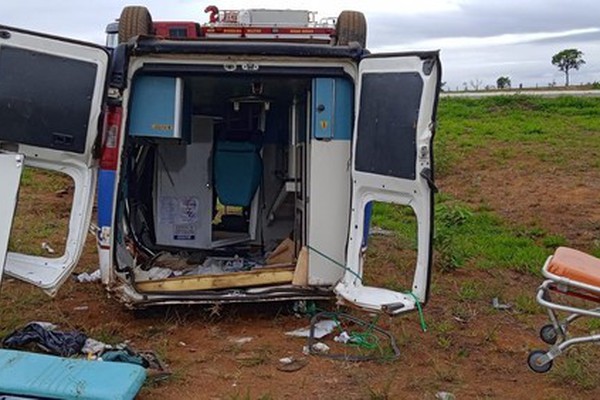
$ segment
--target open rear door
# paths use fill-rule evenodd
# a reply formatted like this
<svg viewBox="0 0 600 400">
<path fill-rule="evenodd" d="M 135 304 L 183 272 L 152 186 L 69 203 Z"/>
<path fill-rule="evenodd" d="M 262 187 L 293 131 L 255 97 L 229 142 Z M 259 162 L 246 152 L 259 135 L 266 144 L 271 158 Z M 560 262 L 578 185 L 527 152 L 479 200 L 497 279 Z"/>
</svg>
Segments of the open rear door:
<svg viewBox="0 0 600 400">
<path fill-rule="evenodd" d="M 356 94 L 356 117 L 353 140 L 352 173 L 352 212 L 347 253 L 347 268 L 343 277 L 336 286 L 335 291 L 339 298 L 348 303 L 368 311 L 383 312 L 393 315 L 416 309 L 416 299 L 423 304 L 427 299 L 432 256 L 433 209 L 433 162 L 432 143 L 435 126 L 435 113 L 440 86 L 441 68 L 437 52 L 414 54 L 392 54 L 368 56 L 361 61 L 359 67 L 359 82 Z M 411 293 L 406 294 L 382 288 L 364 286 L 362 282 L 363 270 L 362 242 L 365 220 L 365 207 L 372 201 L 392 203 L 410 206 L 416 215 L 418 243 L 417 263 Z"/>
<path fill-rule="evenodd" d="M 1 286 L 8 244 L 12 222 L 15 210 L 20 179 L 23 166 L 23 157 L 20 155 L 4 154 L 0 154 L 0 181 L 3 187 L 4 195 L 0 204 L 0 286 Z"/>
<path fill-rule="evenodd" d="M 0 152 L 23 157 L 25 165 L 65 173 L 74 180 L 74 193 L 65 252 L 60 258 L 46 258 L 14 253 L 7 253 L 5 272 L 13 277 L 29 282 L 46 290 L 49 294 L 53 294 L 77 264 L 83 249 L 92 211 L 96 178 L 96 171 L 92 152 L 98 135 L 109 60 L 109 55 L 104 48 L 94 45 L 0 26 Z M 3 177 L 2 205 L 11 208 L 14 187 L 10 186 L 7 194 Z M 3 209 L 1 232 L 9 231 L 12 220 Z M 0 254 L 5 254 L 0 247 Z"/>
</svg>

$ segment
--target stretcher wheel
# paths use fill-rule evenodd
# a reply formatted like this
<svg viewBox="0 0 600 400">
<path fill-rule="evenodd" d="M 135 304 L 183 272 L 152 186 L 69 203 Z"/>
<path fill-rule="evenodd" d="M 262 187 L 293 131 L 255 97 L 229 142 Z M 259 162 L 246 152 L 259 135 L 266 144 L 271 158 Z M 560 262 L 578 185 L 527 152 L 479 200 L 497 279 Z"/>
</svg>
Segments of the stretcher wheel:
<svg viewBox="0 0 600 400">
<path fill-rule="evenodd" d="M 127 6 L 122 11 L 119 21 L 119 43 L 123 43 L 136 36 L 153 34 L 153 27 L 152 18 L 147 8 L 140 6 Z"/>
<path fill-rule="evenodd" d="M 558 335 L 557 334 L 556 330 L 552 324 L 548 324 L 543 326 L 540 330 L 539 334 L 542 341 L 548 344 L 553 345 L 556 343 Z"/>
<path fill-rule="evenodd" d="M 551 359 L 548 363 L 542 365 L 539 364 L 540 358 L 544 356 L 546 352 L 539 350 L 535 350 L 530 353 L 528 359 L 528 365 L 531 370 L 537 373 L 546 373 L 552 368 L 553 362 Z"/>
</svg>

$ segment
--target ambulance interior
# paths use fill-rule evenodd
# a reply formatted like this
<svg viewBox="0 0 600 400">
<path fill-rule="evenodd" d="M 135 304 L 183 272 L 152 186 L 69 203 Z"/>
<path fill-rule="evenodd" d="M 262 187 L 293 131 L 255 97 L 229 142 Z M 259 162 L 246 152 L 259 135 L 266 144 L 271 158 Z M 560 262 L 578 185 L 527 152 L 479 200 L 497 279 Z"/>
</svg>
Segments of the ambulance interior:
<svg viewBox="0 0 600 400">
<path fill-rule="evenodd" d="M 118 272 L 124 273 L 140 292 L 177 292 L 292 283 L 302 273 L 306 274 L 306 264 L 298 272 L 301 249 L 306 244 L 307 226 L 307 139 L 311 134 L 311 109 L 315 108 L 311 93 L 317 81 L 335 81 L 331 78 L 267 76 L 174 76 L 142 75 L 136 77 L 130 98 L 129 111 L 116 214 L 115 257 Z M 217 279 L 227 274 L 232 279 Z"/>
</svg>

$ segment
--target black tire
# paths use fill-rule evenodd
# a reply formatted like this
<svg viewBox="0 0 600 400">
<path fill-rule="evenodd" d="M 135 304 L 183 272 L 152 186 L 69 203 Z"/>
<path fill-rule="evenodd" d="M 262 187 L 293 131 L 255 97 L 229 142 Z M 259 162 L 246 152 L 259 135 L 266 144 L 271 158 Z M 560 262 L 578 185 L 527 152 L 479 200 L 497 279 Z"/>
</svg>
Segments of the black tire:
<svg viewBox="0 0 600 400">
<path fill-rule="evenodd" d="M 558 335 L 556 331 L 556 330 L 552 324 L 547 324 L 542 327 L 539 332 L 541 340 L 546 343 L 550 345 L 554 345 L 557 341 Z"/>
<path fill-rule="evenodd" d="M 552 368 L 553 362 L 551 359 L 547 364 L 541 365 L 539 363 L 539 359 L 547 353 L 543 351 L 537 350 L 533 351 L 529 354 L 528 361 L 528 365 L 531 370 L 537 373 L 546 373 Z"/>
<path fill-rule="evenodd" d="M 354 42 L 358 43 L 362 48 L 366 48 L 367 30 L 367 24 L 366 19 L 363 13 L 355 11 L 342 11 L 337 20 L 336 26 L 337 46 L 347 46 Z"/>
<path fill-rule="evenodd" d="M 127 42 L 132 38 L 141 35 L 149 35 L 153 33 L 153 29 L 152 18 L 147 8 L 140 6 L 127 6 L 122 11 L 119 21 L 119 43 Z"/>
</svg>

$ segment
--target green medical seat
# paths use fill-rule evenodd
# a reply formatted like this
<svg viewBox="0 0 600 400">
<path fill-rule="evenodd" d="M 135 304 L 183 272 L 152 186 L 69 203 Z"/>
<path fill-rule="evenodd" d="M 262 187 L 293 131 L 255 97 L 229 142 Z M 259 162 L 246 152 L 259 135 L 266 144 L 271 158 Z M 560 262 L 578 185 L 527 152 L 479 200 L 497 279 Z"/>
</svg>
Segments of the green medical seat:
<svg viewBox="0 0 600 400">
<path fill-rule="evenodd" d="M 263 167 L 262 160 L 260 154 L 260 145 L 252 142 L 218 141 L 216 144 L 216 149 L 214 159 L 214 182 L 216 191 L 221 204 L 228 206 L 232 206 L 249 207 L 254 196 L 261 182 Z"/>
</svg>

